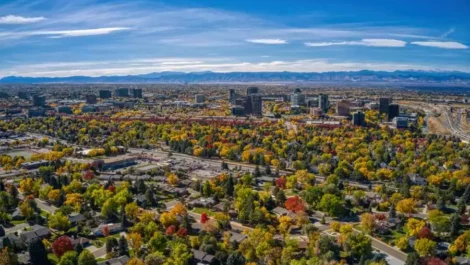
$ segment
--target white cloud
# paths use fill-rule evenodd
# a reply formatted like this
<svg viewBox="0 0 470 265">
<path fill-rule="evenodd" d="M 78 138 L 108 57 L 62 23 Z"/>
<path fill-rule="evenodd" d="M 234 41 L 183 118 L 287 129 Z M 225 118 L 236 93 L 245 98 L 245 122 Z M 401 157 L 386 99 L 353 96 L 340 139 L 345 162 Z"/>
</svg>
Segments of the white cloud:
<svg viewBox="0 0 470 265">
<path fill-rule="evenodd" d="M 359 41 L 352 41 L 330 42 L 306 42 L 305 45 L 309 47 L 316 47 L 337 46 L 345 45 L 352 46 L 359 46 L 382 47 L 402 47 L 406 46 L 406 42 L 404 41 L 392 39 L 363 39 Z"/>
<path fill-rule="evenodd" d="M 206 71 L 223 72 L 279 72 L 283 71 L 298 72 L 316 72 L 369 70 L 384 71 L 407 70 L 436 70 L 436 67 L 429 65 L 412 64 L 388 62 L 379 63 L 359 62 L 336 62 L 326 59 L 315 59 L 284 61 L 271 61 L 249 62 L 238 61 L 228 58 L 144 58 L 140 59 L 130 60 L 105 61 L 49 63 L 36 65 L 26 65 L 18 66 L 7 69 L 0 69 L 0 76 L 15 75 L 20 76 L 43 77 L 41 76 L 54 77 L 63 77 L 75 75 L 97 76 L 110 75 L 118 75 L 145 74 L 153 72 L 173 71 L 190 72 Z M 466 72 L 470 72 L 470 67 L 455 66 L 449 65 L 444 68 L 439 68 L 439 70 L 457 70 Z"/>
<path fill-rule="evenodd" d="M 286 44 L 287 42 L 286 40 L 280 39 L 247 39 L 246 42 L 254 43 L 259 44 L 266 44 L 273 45 Z"/>
<path fill-rule="evenodd" d="M 46 20 L 46 18 L 44 17 L 25 17 L 13 15 L 9 15 L 1 17 L 0 18 L 0 24 L 25 24 L 34 23 Z"/>
<path fill-rule="evenodd" d="M 469 47 L 461 43 L 455 42 L 451 42 L 431 41 L 414 41 L 416 42 L 411 42 L 411 44 L 422 46 L 439 48 L 448 49 L 466 49 Z"/>
<path fill-rule="evenodd" d="M 121 27 L 117 27 L 113 28 L 102 28 L 88 29 L 68 30 L 64 30 L 42 31 L 41 30 L 35 31 L 11 32 L 0 32 L 0 39 L 15 39 L 32 36 L 48 36 L 48 38 L 53 38 L 76 37 L 101 35 L 110 34 L 117 31 L 129 30 L 131 28 Z"/>
</svg>

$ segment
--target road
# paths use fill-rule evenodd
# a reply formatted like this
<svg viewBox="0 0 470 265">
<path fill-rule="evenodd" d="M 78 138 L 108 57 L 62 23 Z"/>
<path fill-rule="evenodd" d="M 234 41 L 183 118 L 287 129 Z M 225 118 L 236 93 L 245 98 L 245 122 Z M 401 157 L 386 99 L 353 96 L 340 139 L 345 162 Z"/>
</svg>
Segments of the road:
<svg viewBox="0 0 470 265">
<path fill-rule="evenodd" d="M 53 214 L 57 209 L 57 207 L 50 205 L 49 205 L 45 202 L 39 199 L 35 198 L 35 200 L 37 204 L 38 208 L 39 208 L 44 211 L 48 213 Z"/>
</svg>

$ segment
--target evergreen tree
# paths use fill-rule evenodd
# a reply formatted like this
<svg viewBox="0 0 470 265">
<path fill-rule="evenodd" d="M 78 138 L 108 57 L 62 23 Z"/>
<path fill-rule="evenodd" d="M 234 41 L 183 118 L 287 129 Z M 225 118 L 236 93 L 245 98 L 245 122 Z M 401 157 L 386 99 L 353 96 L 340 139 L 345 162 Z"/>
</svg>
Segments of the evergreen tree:
<svg viewBox="0 0 470 265">
<path fill-rule="evenodd" d="M 30 256 L 30 261 L 32 265 L 48 265 L 49 261 L 47 256 L 47 252 L 43 243 L 40 239 L 36 239 L 29 243 L 28 247 L 28 251 Z"/>
<path fill-rule="evenodd" d="M 396 212 L 395 205 L 393 204 L 391 204 L 389 212 L 389 218 L 396 218 Z"/>
<path fill-rule="evenodd" d="M 465 204 L 468 204 L 470 201 L 470 184 L 468 184 L 463 195 L 462 194 L 462 199 Z"/>
<path fill-rule="evenodd" d="M 438 199 L 437 197 L 436 207 L 438 210 L 443 211 L 445 210 L 445 204 L 444 199 L 441 193 L 439 191 L 437 195 Z"/>
<path fill-rule="evenodd" d="M 224 170 L 229 170 L 229 166 L 228 165 L 224 160 L 221 164 L 221 169 Z"/>
<path fill-rule="evenodd" d="M 76 244 L 76 245 L 74 249 L 77 253 L 79 255 L 84 249 L 81 243 L 80 243 Z"/>
<path fill-rule="evenodd" d="M 119 256 L 128 255 L 129 255 L 128 244 L 128 243 L 125 237 L 123 236 L 121 236 L 119 240 L 118 251 Z"/>
<path fill-rule="evenodd" d="M 261 172 L 258 165 L 256 165 L 255 169 L 253 174 L 255 178 L 261 177 Z"/>
<path fill-rule="evenodd" d="M 265 170 L 265 174 L 267 175 L 271 175 L 272 171 L 271 172 L 271 167 L 268 165 L 270 164 L 266 165 Z"/>
<path fill-rule="evenodd" d="M 456 237 L 459 233 L 460 227 L 460 223 L 461 219 L 459 213 L 456 212 L 452 217 L 451 220 L 451 225 L 450 236 L 452 237 Z"/>
<path fill-rule="evenodd" d="M 148 188 L 145 193 L 146 205 L 147 207 L 151 207 L 156 206 L 156 200 L 155 200 L 153 188 Z"/>
<path fill-rule="evenodd" d="M 227 265 L 243 265 L 247 262 L 246 261 L 243 255 L 237 251 L 229 255 L 227 259 Z"/>
<path fill-rule="evenodd" d="M 408 176 L 406 175 L 405 175 L 402 180 L 402 182 L 400 188 L 400 192 L 404 198 L 409 198 L 410 196 L 410 190 L 409 192 L 410 186 L 410 181 Z"/>
<path fill-rule="evenodd" d="M 420 260 L 419 255 L 415 252 L 408 254 L 407 259 L 405 263 L 405 265 L 419 265 Z"/>
<path fill-rule="evenodd" d="M 230 175 L 227 180 L 225 184 L 225 191 L 228 196 L 233 196 L 234 188 L 234 181 L 232 176 Z"/>
<path fill-rule="evenodd" d="M 278 206 L 283 206 L 286 200 L 286 198 L 285 194 L 283 190 L 279 190 L 279 191 L 276 196 L 276 202 Z"/>
</svg>

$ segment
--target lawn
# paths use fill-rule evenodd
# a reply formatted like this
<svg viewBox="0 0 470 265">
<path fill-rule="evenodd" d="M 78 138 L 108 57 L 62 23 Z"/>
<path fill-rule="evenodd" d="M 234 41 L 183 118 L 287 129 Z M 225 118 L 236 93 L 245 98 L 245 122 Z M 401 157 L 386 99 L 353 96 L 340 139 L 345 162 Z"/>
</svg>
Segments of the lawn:
<svg viewBox="0 0 470 265">
<path fill-rule="evenodd" d="M 205 208 L 195 208 L 191 211 L 199 214 L 205 213 L 204 212 L 209 216 L 213 216 L 217 213 L 209 209 Z"/>
<path fill-rule="evenodd" d="M 11 224 L 15 225 L 22 224 L 28 222 L 25 220 L 13 220 L 12 219 Z"/>
</svg>

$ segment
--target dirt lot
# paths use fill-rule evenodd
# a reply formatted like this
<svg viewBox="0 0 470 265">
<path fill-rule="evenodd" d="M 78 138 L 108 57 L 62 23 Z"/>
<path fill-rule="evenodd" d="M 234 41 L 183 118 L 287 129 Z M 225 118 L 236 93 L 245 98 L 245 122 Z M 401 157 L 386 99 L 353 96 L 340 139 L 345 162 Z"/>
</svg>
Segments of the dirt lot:
<svg viewBox="0 0 470 265">
<path fill-rule="evenodd" d="M 451 135 L 451 133 L 445 126 L 444 119 L 445 119 L 442 114 L 441 116 L 437 117 L 433 117 L 429 118 L 428 123 L 428 127 L 429 133 L 435 134 L 446 135 Z"/>
</svg>

